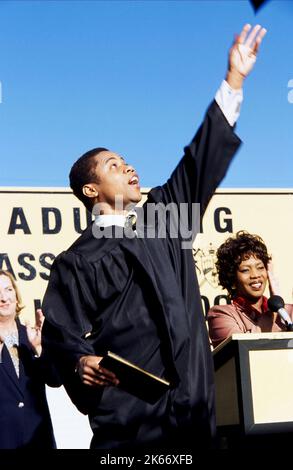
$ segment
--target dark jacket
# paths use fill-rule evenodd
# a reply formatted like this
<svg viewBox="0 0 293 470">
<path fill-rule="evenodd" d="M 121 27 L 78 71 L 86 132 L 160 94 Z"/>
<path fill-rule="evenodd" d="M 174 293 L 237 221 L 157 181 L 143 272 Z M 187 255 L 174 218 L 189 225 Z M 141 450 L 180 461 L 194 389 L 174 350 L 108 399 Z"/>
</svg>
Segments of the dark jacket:
<svg viewBox="0 0 293 470">
<path fill-rule="evenodd" d="M 8 350 L 4 344 L 1 352 L 0 373 L 0 449 L 7 449 L 28 448 L 45 449 L 51 449 L 56 447 L 51 420 L 45 393 L 45 381 L 53 385 L 59 385 L 50 366 L 46 362 L 43 357 L 36 358 L 27 337 L 26 328 L 17 320 L 17 325 L 19 336 L 19 346 L 20 372 L 18 378 Z"/>
</svg>

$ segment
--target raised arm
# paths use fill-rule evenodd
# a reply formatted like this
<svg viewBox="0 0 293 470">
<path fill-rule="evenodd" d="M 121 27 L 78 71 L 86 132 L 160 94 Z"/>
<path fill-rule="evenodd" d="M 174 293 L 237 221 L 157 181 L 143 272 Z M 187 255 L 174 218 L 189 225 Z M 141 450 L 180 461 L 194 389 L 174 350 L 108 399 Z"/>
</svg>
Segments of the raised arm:
<svg viewBox="0 0 293 470">
<path fill-rule="evenodd" d="M 154 189 L 150 194 L 150 198 L 156 202 L 161 201 L 165 204 L 174 203 L 199 203 L 202 216 L 209 201 L 217 187 L 221 182 L 225 175 L 230 163 L 240 144 L 240 139 L 234 134 L 233 127 L 235 119 L 232 124 L 228 116 L 231 111 L 231 100 L 235 90 L 241 89 L 244 80 L 253 68 L 261 41 L 266 33 L 265 29 L 258 25 L 252 29 L 250 25 L 245 25 L 229 52 L 228 67 L 224 87 L 228 88 L 225 93 L 216 93 L 224 99 L 214 101 L 209 108 L 202 124 L 191 143 L 185 148 L 183 157 L 165 185 Z"/>
</svg>

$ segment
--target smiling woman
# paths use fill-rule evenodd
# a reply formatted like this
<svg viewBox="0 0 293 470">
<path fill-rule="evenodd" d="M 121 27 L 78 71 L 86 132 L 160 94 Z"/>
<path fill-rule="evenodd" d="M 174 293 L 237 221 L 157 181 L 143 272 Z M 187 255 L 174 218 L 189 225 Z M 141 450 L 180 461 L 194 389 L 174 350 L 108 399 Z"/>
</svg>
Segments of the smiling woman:
<svg viewBox="0 0 293 470">
<path fill-rule="evenodd" d="M 36 314 L 36 323 L 34 327 L 21 325 L 18 316 L 22 308 L 20 295 L 12 275 L 5 271 L 0 271 L 0 352 L 1 356 L 0 371 L 0 449 L 32 448 L 51 449 L 56 447 L 45 391 L 45 382 L 54 385 L 60 385 L 50 366 L 42 356 L 41 331 L 44 319 L 42 312 L 38 310 Z"/>
<path fill-rule="evenodd" d="M 234 333 L 252 333 L 286 330 L 286 326 L 277 315 L 269 310 L 267 298 L 263 295 L 269 278 L 270 284 L 270 291 L 274 294 L 273 277 L 270 262 L 271 258 L 263 241 L 259 236 L 240 231 L 233 237 L 228 238 L 217 250 L 217 268 L 220 285 L 227 290 L 231 301 L 230 305 L 215 305 L 208 313 L 209 334 L 214 347 Z M 293 312 L 293 305 L 287 305 L 286 309 L 292 318 Z"/>
</svg>

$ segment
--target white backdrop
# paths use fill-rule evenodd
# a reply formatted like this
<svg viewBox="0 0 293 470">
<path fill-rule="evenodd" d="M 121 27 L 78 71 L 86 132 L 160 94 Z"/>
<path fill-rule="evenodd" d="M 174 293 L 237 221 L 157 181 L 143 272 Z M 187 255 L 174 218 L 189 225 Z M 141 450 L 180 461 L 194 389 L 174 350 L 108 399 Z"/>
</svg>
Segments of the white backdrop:
<svg viewBox="0 0 293 470">
<path fill-rule="evenodd" d="M 88 417 L 79 412 L 69 399 L 63 387 L 57 388 L 46 387 L 47 397 L 53 424 L 55 437 L 58 449 L 89 449 L 92 434 L 88 420 Z"/>
</svg>

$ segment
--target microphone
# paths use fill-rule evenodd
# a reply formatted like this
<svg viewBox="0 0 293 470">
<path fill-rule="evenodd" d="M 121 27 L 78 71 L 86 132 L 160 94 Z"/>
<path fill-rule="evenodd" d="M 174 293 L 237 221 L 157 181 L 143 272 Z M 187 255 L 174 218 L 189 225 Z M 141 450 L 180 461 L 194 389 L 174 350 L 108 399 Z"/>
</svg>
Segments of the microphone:
<svg viewBox="0 0 293 470">
<path fill-rule="evenodd" d="M 285 323 L 288 331 L 293 331 L 293 323 L 287 311 L 285 310 L 284 306 L 284 302 L 283 298 L 277 295 L 272 295 L 268 300 L 268 307 L 270 311 L 278 313 Z"/>
</svg>

